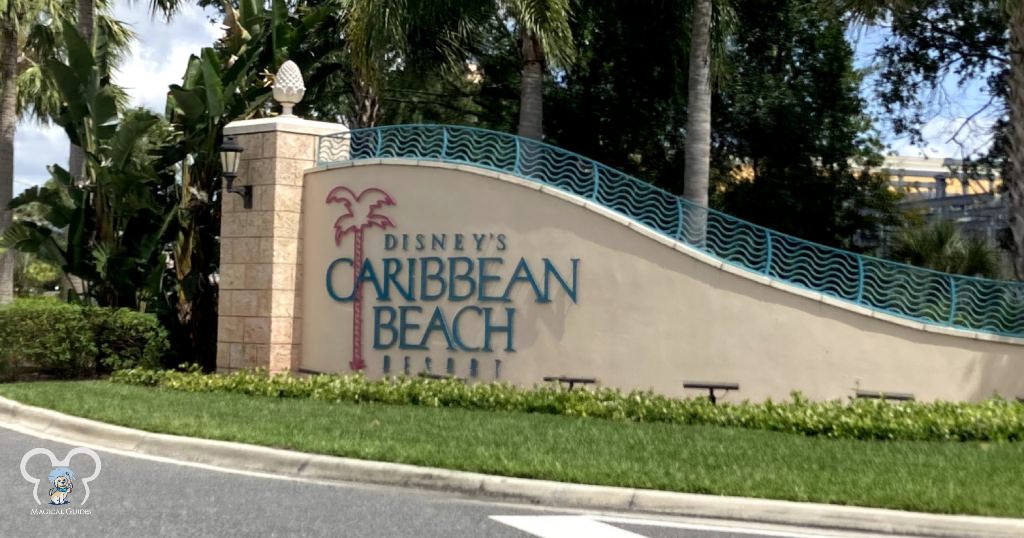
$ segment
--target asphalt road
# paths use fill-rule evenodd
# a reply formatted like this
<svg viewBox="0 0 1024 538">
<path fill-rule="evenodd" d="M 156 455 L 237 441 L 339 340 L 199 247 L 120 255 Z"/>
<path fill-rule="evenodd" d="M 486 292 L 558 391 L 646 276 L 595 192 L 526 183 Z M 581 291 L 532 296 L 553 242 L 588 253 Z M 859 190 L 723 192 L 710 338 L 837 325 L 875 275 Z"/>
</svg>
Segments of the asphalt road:
<svg viewBox="0 0 1024 538">
<path fill-rule="evenodd" d="M 601 538 L 672 537 L 703 538 L 806 538 L 810 536 L 856 536 L 805 529 L 785 529 L 717 521 L 710 522 L 673 518 L 655 519 L 619 514 L 598 514 L 519 504 L 511 504 L 438 492 L 347 483 L 325 483 L 227 471 L 97 450 L 101 463 L 100 475 L 88 483 L 89 495 L 86 501 L 83 480 L 94 472 L 96 466 L 87 455 L 74 455 L 69 465 L 76 477 L 66 505 L 49 506 L 51 464 L 46 454 L 35 455 L 25 464 L 28 475 L 42 479 L 37 488 L 41 506 L 33 497 L 33 485 L 23 478 L 20 468 L 23 456 L 33 448 L 49 448 L 60 461 L 73 447 L 0 427 L 0 537 L 94 536 L 103 538 L 148 536 L 197 538 L 209 536 L 394 537 L 438 538 L 487 537 Z"/>
</svg>

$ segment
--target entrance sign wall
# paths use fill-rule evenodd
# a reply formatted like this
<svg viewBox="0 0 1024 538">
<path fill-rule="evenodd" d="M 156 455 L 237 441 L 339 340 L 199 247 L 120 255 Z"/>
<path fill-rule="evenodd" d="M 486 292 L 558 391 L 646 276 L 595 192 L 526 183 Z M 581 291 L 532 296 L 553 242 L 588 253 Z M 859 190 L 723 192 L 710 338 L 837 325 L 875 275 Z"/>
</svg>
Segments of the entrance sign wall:
<svg viewBox="0 0 1024 538">
<path fill-rule="evenodd" d="M 967 400 L 1024 394 L 1024 356 L 1020 339 L 930 327 L 913 321 L 886 316 L 722 263 L 613 211 L 557 189 L 481 167 L 400 158 L 356 161 L 315 168 L 315 134 L 343 128 L 291 119 L 287 127 L 238 123 L 228 127 L 246 149 L 239 181 L 256 184 L 256 209 L 247 213 L 225 201 L 218 366 L 225 370 L 263 366 L 275 371 L 340 372 L 362 369 L 369 377 L 427 373 L 532 385 L 551 375 L 595 377 L 601 385 L 683 395 L 682 380 L 738 382 L 742 390 L 725 399 L 785 399 L 795 389 L 814 399 L 847 398 L 859 389 L 914 393 L 920 399 Z"/>
</svg>

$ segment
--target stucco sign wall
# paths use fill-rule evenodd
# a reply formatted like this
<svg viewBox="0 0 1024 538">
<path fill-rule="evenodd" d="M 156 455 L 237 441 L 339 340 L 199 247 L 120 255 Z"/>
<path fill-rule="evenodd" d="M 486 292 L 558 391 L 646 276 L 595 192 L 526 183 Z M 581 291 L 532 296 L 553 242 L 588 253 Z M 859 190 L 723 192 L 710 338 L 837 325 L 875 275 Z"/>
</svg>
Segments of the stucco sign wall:
<svg viewBox="0 0 1024 538">
<path fill-rule="evenodd" d="M 429 163 L 382 162 L 309 172 L 303 186 L 302 369 L 338 373 L 361 368 L 370 376 L 429 373 L 531 385 L 550 375 L 596 377 L 601 385 L 683 395 L 683 380 L 710 380 L 741 383 L 732 399 L 786 398 L 795 389 L 813 398 L 847 398 L 855 388 L 912 392 L 919 398 L 976 399 L 998 392 L 1008 396 L 1024 391 L 1018 345 L 926 332 L 831 303 L 709 261 L 650 233 L 623 217 L 531 182 L 466 167 Z"/>
<path fill-rule="evenodd" d="M 324 275 L 325 291 L 332 301 L 352 304 L 352 369 L 365 369 L 364 346 L 383 373 L 391 373 L 393 356 L 401 355 L 401 372 L 410 374 L 414 366 L 427 372 L 452 374 L 465 369 L 470 377 L 480 377 L 478 356 L 493 364 L 493 377 L 500 378 L 500 360 L 495 354 L 516 352 L 517 304 L 551 303 L 554 294 L 563 293 L 575 304 L 578 296 L 579 259 L 571 258 L 560 264 L 546 256 L 515 256 L 509 236 L 503 231 L 422 231 L 397 233 L 391 229 L 424 230 L 420 225 L 399 227 L 401 208 L 394 197 L 381 188 L 369 187 L 356 193 L 346 185 L 332 187 L 326 197 L 327 211 L 336 210 L 339 214 L 333 225 L 335 247 L 342 247 L 346 236 L 351 236 L 351 255 L 341 255 L 328 264 Z M 363 322 L 370 320 L 371 342 L 363 343 Z M 372 245 L 368 251 L 380 256 L 367 257 L 367 241 Z"/>
<path fill-rule="evenodd" d="M 545 230 L 515 223 L 522 210 L 497 192 L 481 200 L 473 182 L 479 179 L 457 171 L 449 177 L 417 179 L 418 168 L 399 167 L 390 175 L 357 166 L 344 172 L 311 175 L 304 192 L 305 216 L 305 342 L 324 341 L 325 345 L 306 345 L 302 367 L 320 372 L 365 368 L 368 375 L 435 373 L 471 379 L 507 379 L 516 372 L 520 356 L 532 356 L 538 339 L 552 341 L 549 331 L 538 326 L 538 320 L 564 317 L 580 302 L 585 284 L 585 263 L 568 244 L 548 241 Z"/>
</svg>

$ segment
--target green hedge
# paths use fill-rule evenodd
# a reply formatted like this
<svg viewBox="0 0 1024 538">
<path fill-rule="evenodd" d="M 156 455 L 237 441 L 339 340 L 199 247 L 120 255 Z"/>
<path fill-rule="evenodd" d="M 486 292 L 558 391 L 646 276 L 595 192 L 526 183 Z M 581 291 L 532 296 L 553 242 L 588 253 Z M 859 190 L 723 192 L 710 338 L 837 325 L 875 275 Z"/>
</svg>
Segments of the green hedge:
<svg viewBox="0 0 1024 538">
<path fill-rule="evenodd" d="M 0 378 L 9 377 L 17 366 L 36 370 L 43 374 L 63 378 L 88 377 L 120 368 L 143 367 L 158 368 L 169 349 L 167 333 L 154 316 L 125 309 L 112 309 L 69 304 L 50 299 L 22 299 L 0 308 Z"/>
<path fill-rule="evenodd" d="M 87 315 L 96 316 L 94 325 L 98 350 L 97 360 L 102 370 L 107 371 L 136 367 L 151 368 L 159 368 L 170 347 L 168 333 L 154 315 L 141 313 L 126 309 L 105 309 L 92 307 L 86 310 Z"/>
<path fill-rule="evenodd" d="M 1017 441 L 1024 438 L 1024 404 L 997 399 L 978 403 L 916 402 L 893 403 L 871 400 L 812 402 L 794 393 L 793 401 L 711 405 L 706 398 L 676 399 L 642 391 L 624 393 L 614 389 L 566 390 L 550 384 L 527 389 L 499 383 L 466 384 L 459 381 L 400 378 L 373 381 L 357 375 L 271 376 L 259 371 L 228 374 L 203 374 L 194 368 L 188 371 L 131 369 L 115 372 L 110 378 L 114 382 L 192 392 L 223 392 L 291 398 L 306 398 L 334 402 L 360 402 L 554 414 L 624 420 L 749 428 L 836 438 L 895 440 Z"/>
</svg>

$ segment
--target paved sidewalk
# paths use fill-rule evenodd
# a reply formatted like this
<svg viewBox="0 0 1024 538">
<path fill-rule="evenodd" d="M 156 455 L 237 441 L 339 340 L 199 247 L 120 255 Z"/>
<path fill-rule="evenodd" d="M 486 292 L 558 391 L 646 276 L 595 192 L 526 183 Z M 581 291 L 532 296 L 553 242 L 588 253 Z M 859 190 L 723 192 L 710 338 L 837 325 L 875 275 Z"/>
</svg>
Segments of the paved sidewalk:
<svg viewBox="0 0 1024 538">
<path fill-rule="evenodd" d="M 132 452 L 186 462 L 316 480 L 358 482 L 439 490 L 560 507 L 720 519 L 881 533 L 956 538 L 990 537 L 997 538 L 1024 537 L 1024 520 L 928 514 L 832 505 L 678 493 L 638 489 L 583 485 L 505 477 L 433 468 L 341 458 L 227 442 L 151 433 L 107 424 L 21 404 L 12 400 L 0 398 L 0 423 L 16 429 L 73 444 Z"/>
</svg>

